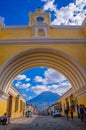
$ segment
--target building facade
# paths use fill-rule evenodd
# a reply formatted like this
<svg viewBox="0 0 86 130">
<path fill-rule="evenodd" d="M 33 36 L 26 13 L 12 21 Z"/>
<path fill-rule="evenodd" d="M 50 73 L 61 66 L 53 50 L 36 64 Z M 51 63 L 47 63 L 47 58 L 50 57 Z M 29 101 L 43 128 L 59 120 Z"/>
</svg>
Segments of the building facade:
<svg viewBox="0 0 86 130">
<path fill-rule="evenodd" d="M 38 112 L 37 108 L 36 107 L 36 106 L 31 105 L 33 104 L 26 104 L 26 112 L 29 111 L 31 111 L 33 115 L 37 114 Z"/>
<path fill-rule="evenodd" d="M 37 9 L 34 13 L 29 13 L 29 18 L 30 20 L 28 25 L 24 26 L 4 26 L 3 22 L 4 21 L 0 20 L 0 69 L 0 98 L 4 97 L 5 99 L 8 95 L 9 89 L 12 83 L 12 82 L 16 76 L 24 71 L 33 67 L 37 67 L 41 66 L 48 67 L 52 68 L 62 73 L 70 82 L 72 86 L 71 91 L 69 95 L 74 94 L 75 94 L 79 103 L 82 103 L 86 105 L 86 53 L 86 18 L 83 22 L 81 26 L 69 26 L 61 25 L 63 26 L 55 25 L 51 25 L 50 18 L 50 14 L 48 13 L 44 13 L 41 9 Z M 65 100 L 62 97 L 63 101 Z"/>
<path fill-rule="evenodd" d="M 86 101 L 85 96 L 86 92 L 84 93 L 82 92 L 86 90 L 85 89 L 81 91 L 82 90 L 78 91 L 78 94 L 77 92 L 73 92 L 72 89 L 72 88 L 68 90 L 65 94 L 61 96 L 59 100 L 58 99 L 57 103 L 60 103 L 60 107 L 58 108 L 61 108 L 61 112 L 63 116 L 65 113 L 65 109 L 69 108 L 69 110 L 72 105 L 73 108 L 74 116 L 77 116 L 78 114 L 78 108 L 80 105 L 84 105 L 86 108 Z"/>
<path fill-rule="evenodd" d="M 16 88 L 12 85 L 9 89 L 7 96 L 7 98 L 3 96 L 4 97 L 0 98 L 0 116 L 4 115 L 5 112 L 7 116 L 8 115 L 10 114 L 11 118 L 14 118 L 24 116 L 25 108 L 26 110 L 26 100 L 25 99 L 19 91 L 15 89 Z"/>
</svg>

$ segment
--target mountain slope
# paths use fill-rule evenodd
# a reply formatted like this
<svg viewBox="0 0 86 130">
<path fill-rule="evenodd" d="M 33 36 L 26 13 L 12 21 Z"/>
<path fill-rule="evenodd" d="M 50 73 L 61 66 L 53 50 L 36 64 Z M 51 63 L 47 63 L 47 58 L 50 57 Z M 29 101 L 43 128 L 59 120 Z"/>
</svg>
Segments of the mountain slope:
<svg viewBox="0 0 86 130">
<path fill-rule="evenodd" d="M 52 104 L 57 101 L 60 96 L 61 95 L 59 95 L 55 93 L 49 92 L 51 91 L 45 91 L 47 92 L 43 92 L 34 98 L 28 101 L 27 102 L 27 103 L 37 106 L 38 110 L 42 110 L 48 107 Z"/>
</svg>

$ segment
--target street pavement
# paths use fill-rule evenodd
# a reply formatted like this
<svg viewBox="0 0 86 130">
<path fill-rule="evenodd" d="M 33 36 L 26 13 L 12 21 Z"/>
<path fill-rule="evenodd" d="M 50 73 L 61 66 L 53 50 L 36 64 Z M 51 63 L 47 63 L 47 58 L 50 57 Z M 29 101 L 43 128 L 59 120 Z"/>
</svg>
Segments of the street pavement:
<svg viewBox="0 0 86 130">
<path fill-rule="evenodd" d="M 81 122 L 81 120 L 76 118 L 72 119 L 74 120 L 70 119 L 67 121 L 66 117 L 58 117 L 54 118 L 51 116 L 34 116 L 30 118 L 20 117 L 22 118 L 11 119 L 11 124 L 0 126 L 0 130 L 86 130 L 86 122 Z"/>
</svg>

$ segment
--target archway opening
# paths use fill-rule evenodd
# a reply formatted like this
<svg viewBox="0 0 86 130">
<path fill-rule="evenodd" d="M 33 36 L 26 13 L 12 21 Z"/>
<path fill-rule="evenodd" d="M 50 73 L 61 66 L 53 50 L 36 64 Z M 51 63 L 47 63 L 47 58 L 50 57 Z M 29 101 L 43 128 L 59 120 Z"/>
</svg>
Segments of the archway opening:
<svg viewBox="0 0 86 130">
<path fill-rule="evenodd" d="M 15 79 L 12 84 L 16 87 L 17 90 L 21 92 L 27 101 L 27 102 L 32 104 L 36 106 L 40 110 L 42 110 L 49 107 L 51 105 L 57 101 L 60 96 L 61 96 L 72 87 L 69 81 L 64 75 L 57 71 L 51 68 L 43 67 L 35 67 L 37 68 L 32 68 L 23 72 L 15 78 Z M 47 93 L 47 97 L 45 96 L 46 97 L 42 96 L 41 98 L 41 95 L 46 95 Z M 52 93 L 53 97 L 49 96 L 50 95 L 51 95 Z M 40 97 L 40 101 L 39 99 L 38 97 L 39 97 Z M 34 100 L 36 100 L 36 101 L 37 102 L 33 101 Z M 38 101 L 37 101 L 36 97 L 37 99 L 38 98 L 38 99 Z M 33 99 L 32 101 L 32 97 Z"/>
</svg>

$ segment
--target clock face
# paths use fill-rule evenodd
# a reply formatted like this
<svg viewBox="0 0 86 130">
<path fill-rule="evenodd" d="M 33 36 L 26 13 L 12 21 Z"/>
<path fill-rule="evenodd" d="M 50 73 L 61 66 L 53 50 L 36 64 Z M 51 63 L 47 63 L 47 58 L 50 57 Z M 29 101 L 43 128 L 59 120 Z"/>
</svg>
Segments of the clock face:
<svg viewBox="0 0 86 130">
<path fill-rule="evenodd" d="M 44 18 L 42 17 L 38 17 L 36 18 L 37 22 L 43 22 L 44 20 Z"/>
</svg>

